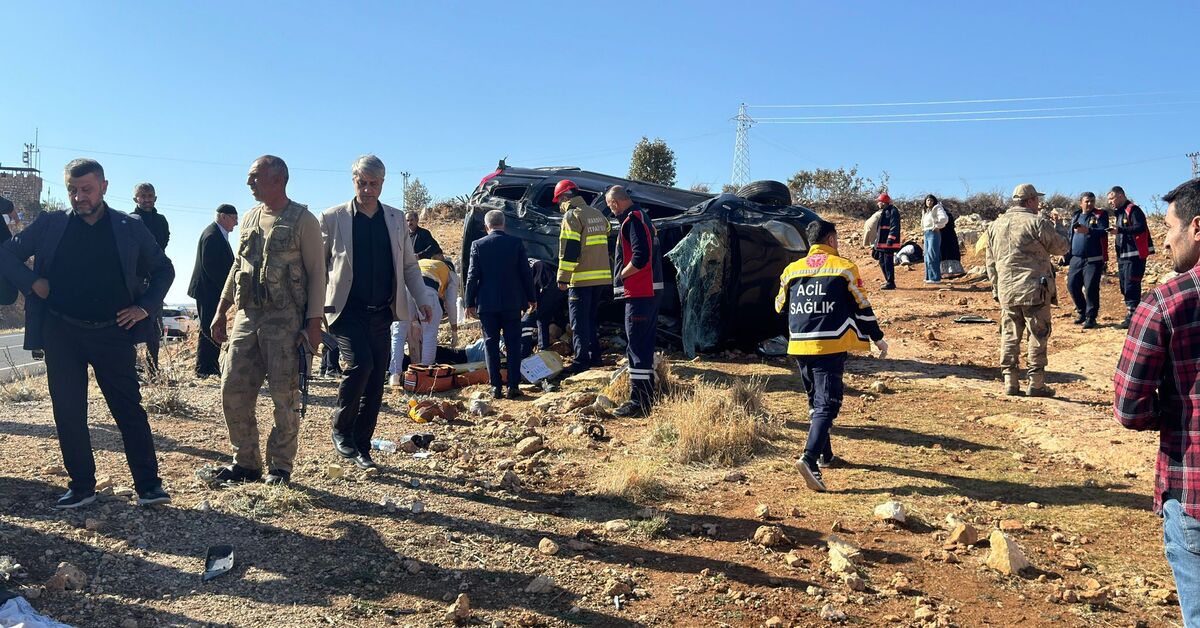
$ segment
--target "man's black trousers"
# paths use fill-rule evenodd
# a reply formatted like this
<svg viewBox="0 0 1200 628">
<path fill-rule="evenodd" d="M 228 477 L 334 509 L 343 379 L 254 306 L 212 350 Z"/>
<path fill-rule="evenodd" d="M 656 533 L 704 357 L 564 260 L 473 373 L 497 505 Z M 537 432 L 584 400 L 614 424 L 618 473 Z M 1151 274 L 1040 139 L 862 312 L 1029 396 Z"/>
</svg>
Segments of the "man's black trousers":
<svg viewBox="0 0 1200 628">
<path fill-rule="evenodd" d="M 220 347 L 213 339 L 211 335 L 211 325 L 216 312 L 218 300 L 197 299 L 197 309 L 199 317 L 200 328 L 197 340 L 196 363 L 195 371 L 197 375 L 220 375 L 219 363 Z"/>
<path fill-rule="evenodd" d="M 45 365 L 57 434 L 65 468 L 70 478 L 69 488 L 79 493 L 94 490 L 96 468 L 87 420 L 88 366 L 92 366 L 96 380 L 119 430 L 136 491 L 141 494 L 161 485 L 153 440 L 147 414 L 141 404 L 141 396 L 136 370 L 136 347 L 131 338 L 131 332 L 114 325 L 98 329 L 86 329 L 66 322 L 54 315 L 47 315 L 45 326 Z"/>
<path fill-rule="evenodd" d="M 370 442 L 373 436 L 382 402 L 384 384 L 387 377 L 390 360 L 391 340 L 390 331 L 393 315 L 391 306 L 384 306 L 377 311 L 367 312 L 357 308 L 345 310 L 329 328 L 337 342 L 340 361 L 349 366 L 343 371 L 344 377 L 339 387 L 335 406 L 331 418 L 333 432 L 341 436 L 345 443 L 352 444 L 362 453 L 370 454 Z"/>
</svg>

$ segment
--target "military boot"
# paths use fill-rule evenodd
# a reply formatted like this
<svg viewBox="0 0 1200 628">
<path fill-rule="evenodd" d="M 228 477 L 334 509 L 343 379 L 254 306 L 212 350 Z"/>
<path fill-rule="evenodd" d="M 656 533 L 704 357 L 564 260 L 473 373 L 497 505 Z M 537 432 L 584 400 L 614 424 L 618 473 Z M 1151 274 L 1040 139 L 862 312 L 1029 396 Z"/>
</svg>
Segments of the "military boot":
<svg viewBox="0 0 1200 628">
<path fill-rule="evenodd" d="M 1019 381 L 1017 375 L 1014 373 L 1007 373 L 1004 375 L 1005 389 L 1005 394 L 1011 396 L 1017 396 L 1021 395 L 1021 391 Z"/>
<path fill-rule="evenodd" d="M 1054 397 L 1054 390 L 1045 385 L 1045 377 L 1044 373 L 1036 373 L 1030 375 L 1029 385 L 1025 394 L 1030 397 Z"/>
</svg>

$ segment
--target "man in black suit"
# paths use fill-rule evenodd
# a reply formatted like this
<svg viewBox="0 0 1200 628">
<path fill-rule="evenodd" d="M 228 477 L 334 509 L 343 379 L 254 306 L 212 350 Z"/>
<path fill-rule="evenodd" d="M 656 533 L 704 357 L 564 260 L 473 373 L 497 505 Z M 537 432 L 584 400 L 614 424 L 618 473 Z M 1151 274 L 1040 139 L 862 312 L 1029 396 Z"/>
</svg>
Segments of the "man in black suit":
<svg viewBox="0 0 1200 628">
<path fill-rule="evenodd" d="M 158 245 L 165 253 L 171 235 L 167 219 L 155 207 L 157 198 L 154 186 L 146 182 L 136 184 L 134 191 L 135 208 L 132 215 L 142 220 L 154 238 Z M 159 333 L 147 338 L 147 360 L 151 376 L 157 376 L 159 361 L 159 352 L 163 331 L 161 307 L 159 311 L 151 312 L 151 318 Z"/>
<path fill-rule="evenodd" d="M 503 398 L 503 383 L 500 373 L 500 337 L 503 332 L 505 346 L 511 348 L 508 352 L 508 399 L 515 399 L 523 396 L 518 387 L 520 380 L 520 352 L 514 349 L 521 346 L 521 316 L 523 311 L 536 309 L 536 300 L 526 252 L 521 240 L 505 234 L 505 214 L 499 210 L 491 210 L 485 214 L 484 221 L 488 235 L 471 243 L 465 302 L 468 316 L 480 319 L 485 341 L 485 355 L 494 398 Z"/>
<path fill-rule="evenodd" d="M 434 259 L 445 261 L 443 251 L 437 241 L 429 230 L 419 226 L 419 212 L 410 210 L 406 212 L 405 219 L 414 252 L 418 259 Z"/>
<path fill-rule="evenodd" d="M 98 384 L 120 432 L 140 506 L 170 502 L 159 477 L 154 444 L 135 369 L 137 344 L 158 331 L 149 314 L 158 310 L 175 276 L 172 265 L 142 221 L 108 207 L 103 198 L 108 186 L 101 164 L 89 159 L 77 159 L 66 165 L 64 176 L 71 207 L 69 212 L 42 212 L 34 222 L 0 247 L 0 273 L 25 295 L 25 350 L 44 350 L 47 380 L 63 462 L 70 479 L 68 490 L 54 506 L 62 510 L 87 506 L 96 500 L 95 462 L 87 420 L 88 366 L 92 367 Z M 31 255 L 35 259 L 32 270 L 24 264 Z"/>
<path fill-rule="evenodd" d="M 220 375 L 219 361 L 220 345 L 214 341 L 211 335 L 211 326 L 223 288 L 234 260 L 233 252 L 229 243 L 229 235 L 238 223 L 237 211 L 232 205 L 222 204 L 217 208 L 215 221 L 202 232 L 198 245 L 193 273 L 187 295 L 196 300 L 200 323 L 196 360 L 196 375 L 200 377 Z"/>
</svg>

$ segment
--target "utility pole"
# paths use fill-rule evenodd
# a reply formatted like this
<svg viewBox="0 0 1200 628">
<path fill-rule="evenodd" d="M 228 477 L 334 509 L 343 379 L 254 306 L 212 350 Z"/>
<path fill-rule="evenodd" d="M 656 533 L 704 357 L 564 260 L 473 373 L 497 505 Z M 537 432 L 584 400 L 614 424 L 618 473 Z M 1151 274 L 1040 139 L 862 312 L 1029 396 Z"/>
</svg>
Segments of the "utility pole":
<svg viewBox="0 0 1200 628">
<path fill-rule="evenodd" d="M 738 115 L 731 120 L 736 121 L 736 128 L 735 143 L 731 184 L 740 188 L 749 182 L 749 154 L 747 134 L 750 128 L 754 123 L 753 119 L 749 117 L 746 111 L 747 105 L 743 102 L 739 108 Z"/>
<path fill-rule="evenodd" d="M 1190 159 L 1192 168 L 1192 174 L 1193 178 L 1200 177 L 1200 152 L 1192 152 L 1185 155 Z"/>
<path fill-rule="evenodd" d="M 401 174 L 403 180 L 402 187 L 403 185 L 403 190 L 402 209 L 407 211 L 407 192 L 409 184 L 411 173 L 404 170 Z"/>
</svg>

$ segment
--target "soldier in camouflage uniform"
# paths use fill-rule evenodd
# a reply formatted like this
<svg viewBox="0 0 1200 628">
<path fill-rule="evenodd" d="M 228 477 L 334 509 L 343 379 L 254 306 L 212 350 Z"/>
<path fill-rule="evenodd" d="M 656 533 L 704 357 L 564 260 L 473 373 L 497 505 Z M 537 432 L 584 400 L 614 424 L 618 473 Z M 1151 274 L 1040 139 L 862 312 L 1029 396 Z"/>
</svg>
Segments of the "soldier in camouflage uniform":
<svg viewBox="0 0 1200 628">
<path fill-rule="evenodd" d="M 306 343 L 310 348 L 320 346 L 326 277 L 320 228 L 316 218 L 306 207 L 290 200 L 286 195 L 287 165 L 280 158 L 268 155 L 256 160 L 250 170 L 247 183 L 259 204 L 248 211 L 242 221 L 236 255 L 211 327 L 214 341 L 229 343 L 223 358 L 221 380 L 223 408 L 234 453 L 234 465 L 201 471 L 202 478 L 214 485 L 261 480 L 264 460 L 260 454 L 256 404 L 262 381 L 266 378 L 274 406 L 274 423 L 266 445 L 267 484 L 288 484 L 296 452 L 299 427 L 299 347 Z M 227 336 L 227 309 L 234 304 L 238 305 L 232 330 Z"/>
</svg>

